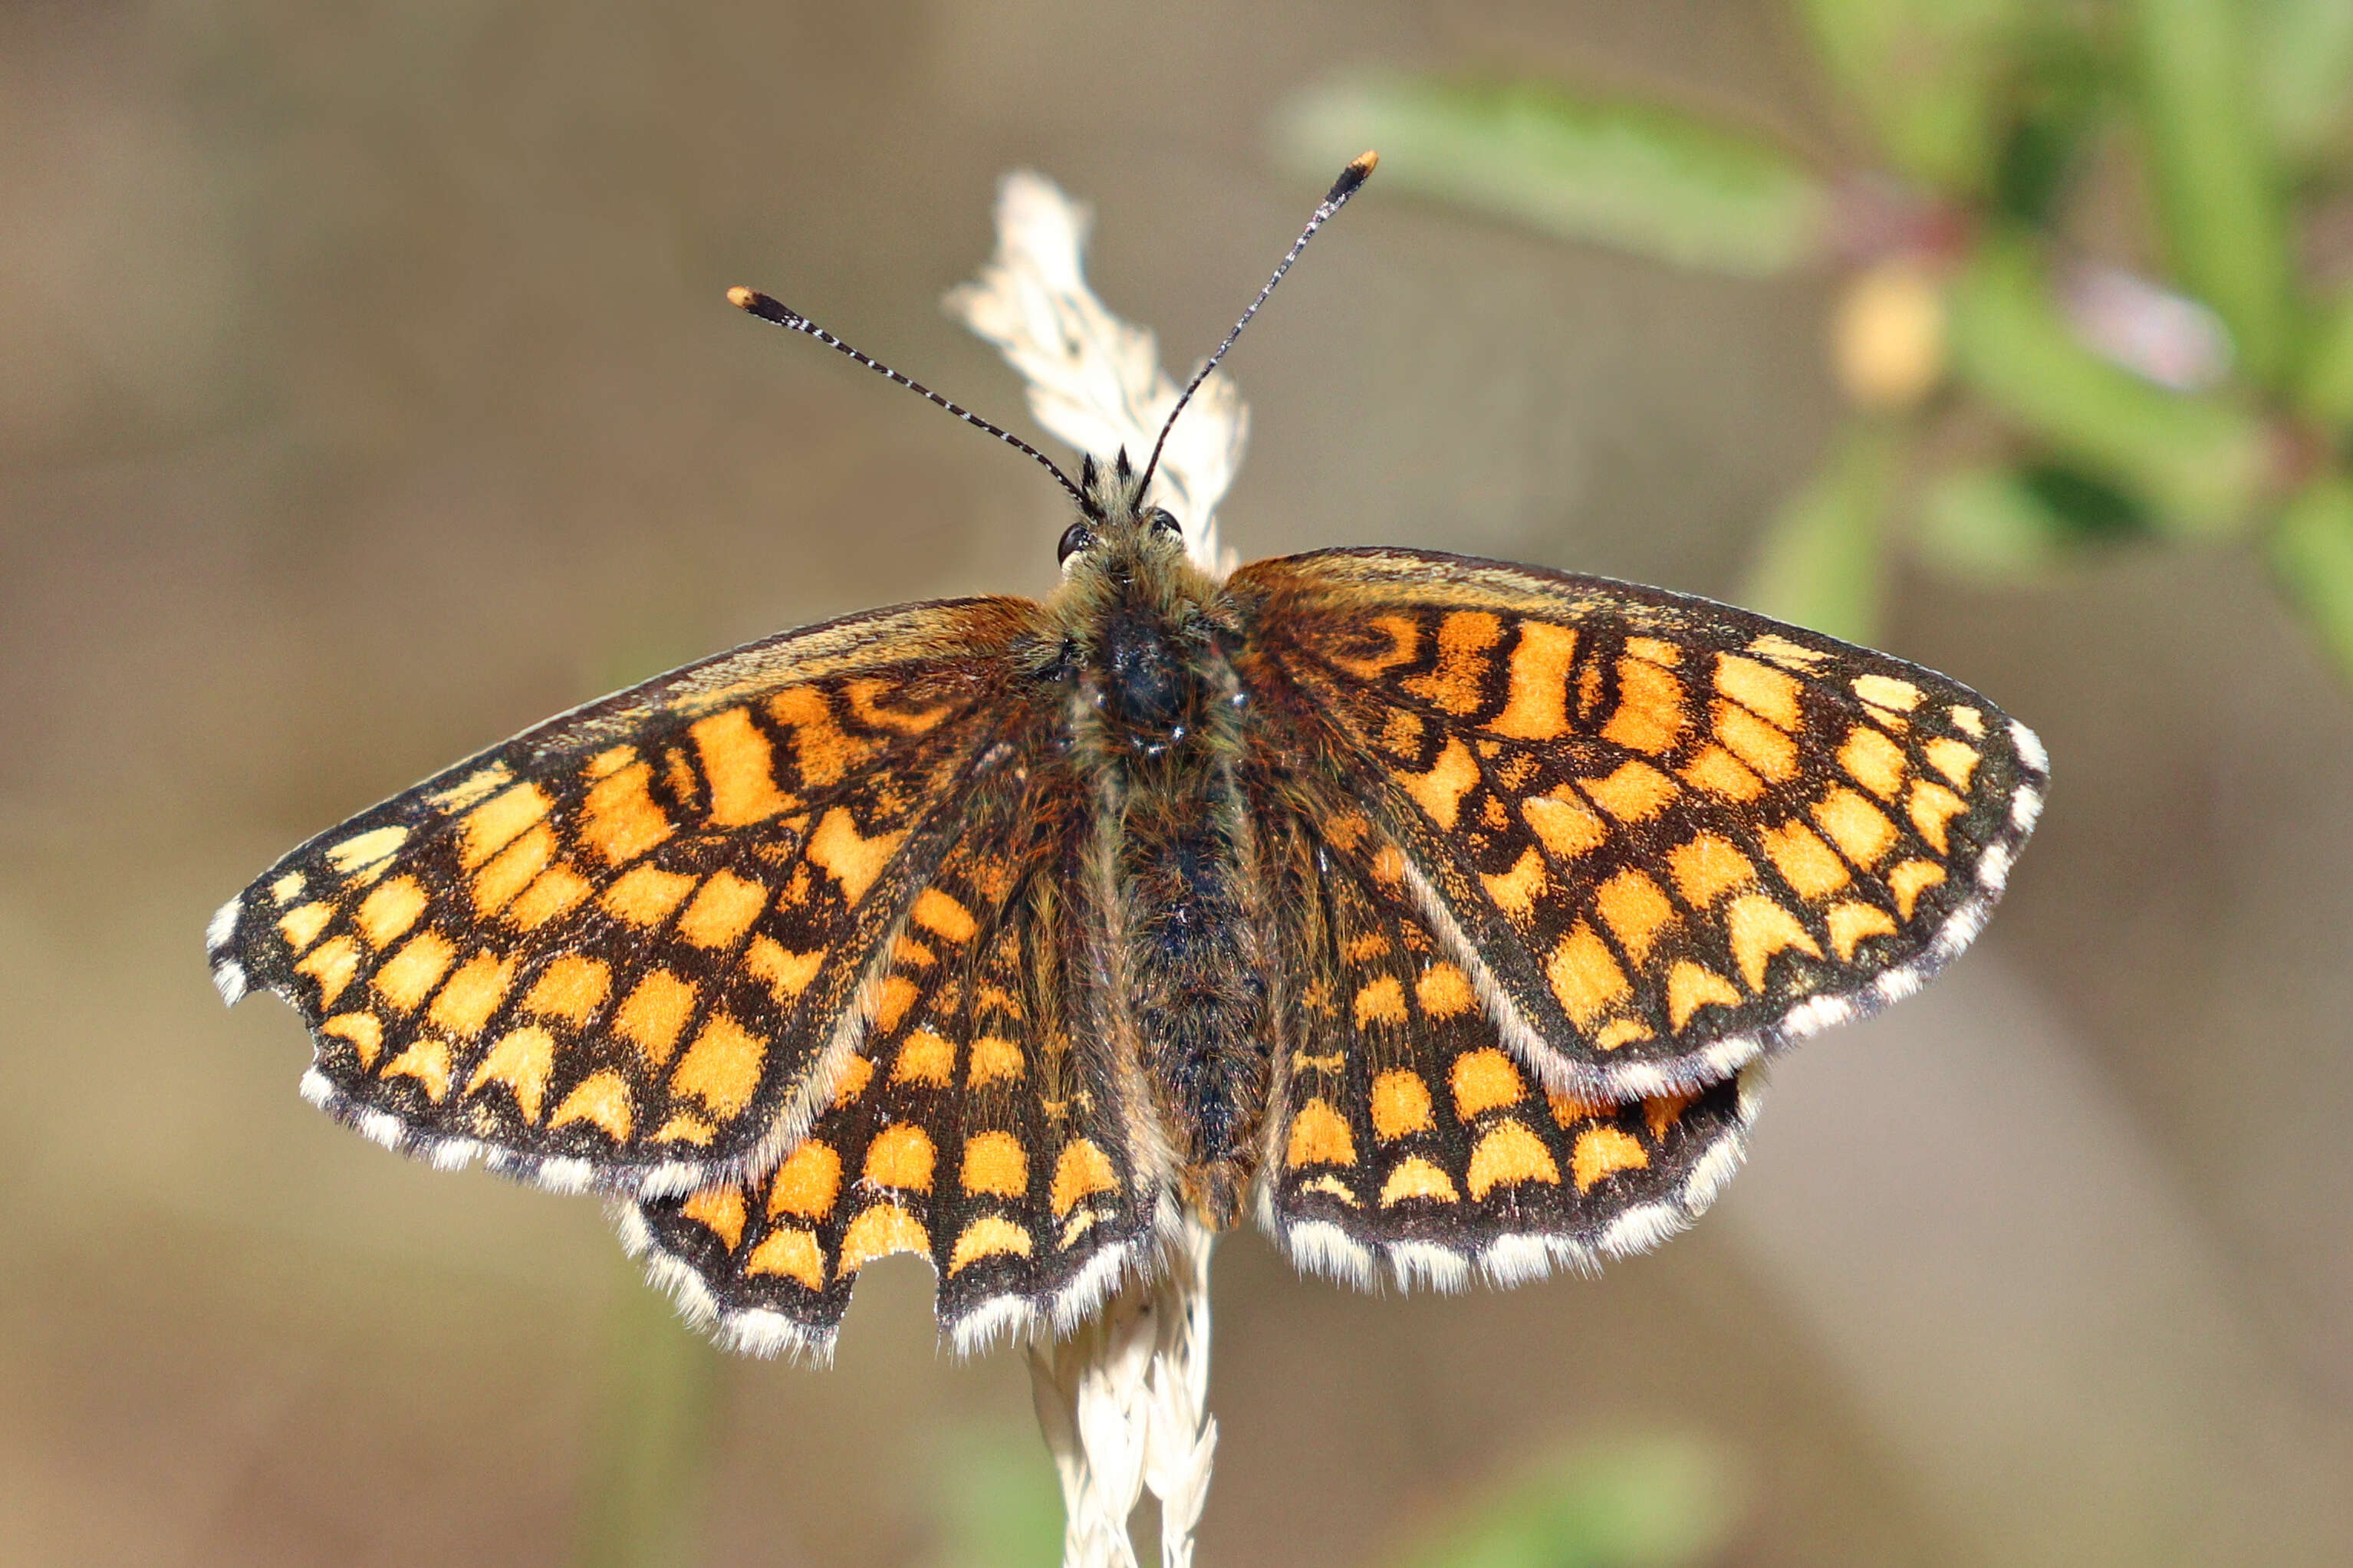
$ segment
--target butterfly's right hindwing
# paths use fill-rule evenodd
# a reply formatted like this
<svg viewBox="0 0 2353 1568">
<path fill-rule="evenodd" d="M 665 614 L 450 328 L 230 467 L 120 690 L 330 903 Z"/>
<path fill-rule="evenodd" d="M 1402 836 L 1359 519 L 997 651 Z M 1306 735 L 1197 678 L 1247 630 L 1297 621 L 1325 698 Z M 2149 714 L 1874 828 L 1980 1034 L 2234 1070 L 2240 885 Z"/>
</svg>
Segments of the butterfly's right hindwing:
<svg viewBox="0 0 2353 1568">
<path fill-rule="evenodd" d="M 216 917 L 207 945 L 224 994 L 267 987 L 291 1001 L 312 1032 L 316 1058 L 304 1091 L 373 1138 L 450 1165 L 475 1156 L 551 1186 L 678 1192 L 733 1171 L 766 1169 L 821 1109 L 856 1032 L 854 1010 L 890 932 L 931 870 L 999 734 L 1030 716 L 1012 698 L 1009 649 L 1031 627 L 1037 607 L 1016 599 L 907 605 L 792 633 L 701 663 L 547 722 L 315 838 L 279 862 Z"/>
<path fill-rule="evenodd" d="M 1503 1285 L 1651 1247 L 1696 1217 L 1739 1163 L 1762 1067 L 1699 1091 L 1612 1102 L 1545 1090 L 1509 1049 L 1468 971 L 1451 958 L 1408 888 L 1397 843 L 1342 796 L 1318 800 L 1319 781 L 1296 775 L 1261 782 L 1258 792 L 1280 921 L 1287 1023 L 1269 1112 L 1261 1184 L 1261 1221 L 1301 1268 L 1366 1287 L 1385 1280 L 1455 1289 L 1476 1277 Z"/>
</svg>

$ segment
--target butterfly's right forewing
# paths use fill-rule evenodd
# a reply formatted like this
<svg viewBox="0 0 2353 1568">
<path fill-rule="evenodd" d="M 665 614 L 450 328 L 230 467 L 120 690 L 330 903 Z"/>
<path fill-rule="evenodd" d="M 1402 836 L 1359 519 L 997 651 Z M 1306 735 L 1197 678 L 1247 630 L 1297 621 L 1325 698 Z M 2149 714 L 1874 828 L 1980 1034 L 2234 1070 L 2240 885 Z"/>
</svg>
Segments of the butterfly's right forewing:
<svg viewBox="0 0 2353 1568">
<path fill-rule="evenodd" d="M 1338 784 L 1392 838 L 1400 873 L 1451 961 L 1472 975 L 1512 1049 L 1553 1089 L 1608 1101 L 1704 1089 L 1802 1035 L 1906 995 L 1968 943 L 1989 911 L 2038 812 L 2048 778 L 2039 742 L 1979 695 L 1935 672 L 1718 604 L 1650 588 L 1427 552 L 1330 551 L 1244 566 L 1229 583 L 1249 626 L 1244 660 L 1262 748 Z"/>
</svg>

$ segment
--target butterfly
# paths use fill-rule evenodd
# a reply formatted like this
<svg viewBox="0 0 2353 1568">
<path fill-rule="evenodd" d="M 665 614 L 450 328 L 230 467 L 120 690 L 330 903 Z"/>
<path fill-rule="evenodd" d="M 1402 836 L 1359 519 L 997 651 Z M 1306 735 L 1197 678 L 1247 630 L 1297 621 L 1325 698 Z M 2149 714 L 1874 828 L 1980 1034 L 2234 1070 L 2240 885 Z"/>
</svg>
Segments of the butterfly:
<svg viewBox="0 0 2353 1568">
<path fill-rule="evenodd" d="M 1702 1213 L 1739 1163 L 1768 1059 L 1796 1040 L 1908 995 L 1968 944 L 1999 898 L 2047 789 L 2047 757 L 2032 732 L 1962 684 L 1896 658 L 1691 595 L 1543 568 L 1406 549 L 1328 549 L 1211 573 L 1187 558 L 1177 519 L 1147 498 L 1158 455 L 1082 465 L 1053 594 L 902 605 L 780 634 L 583 706 L 476 755 L 301 845 L 223 908 L 206 933 L 214 977 L 227 1001 L 261 987 L 290 1000 L 313 1037 L 304 1095 L 369 1138 L 448 1168 L 475 1161 L 549 1189 L 611 1194 L 626 1245 L 730 1346 L 827 1354 L 862 1267 L 905 1250 L 934 1265 L 941 1326 L 958 1347 L 1074 1327 L 1191 1224 L 1223 1230 L 1253 1216 L 1302 1268 L 1363 1285 L 1507 1283 L 1651 1247 Z M 764 295 L 736 302 L 870 362 Z M 1371 169 L 1369 154 L 1336 184 L 1282 268 Z"/>
</svg>

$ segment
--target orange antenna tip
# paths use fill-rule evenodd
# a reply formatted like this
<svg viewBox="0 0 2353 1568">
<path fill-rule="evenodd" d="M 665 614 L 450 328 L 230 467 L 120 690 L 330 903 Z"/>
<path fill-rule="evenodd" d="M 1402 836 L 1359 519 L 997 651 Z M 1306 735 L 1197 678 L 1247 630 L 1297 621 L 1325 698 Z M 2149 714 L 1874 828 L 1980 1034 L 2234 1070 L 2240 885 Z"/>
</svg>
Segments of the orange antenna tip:
<svg viewBox="0 0 2353 1568">
<path fill-rule="evenodd" d="M 1377 153 L 1368 150 L 1347 164 L 1325 197 L 1324 216 L 1327 216 L 1362 186 L 1377 164 Z"/>
<path fill-rule="evenodd" d="M 738 308 L 749 310 L 754 309 L 759 297 L 754 289 L 742 286 L 735 286 L 727 290 L 726 297 L 730 302 Z"/>
</svg>

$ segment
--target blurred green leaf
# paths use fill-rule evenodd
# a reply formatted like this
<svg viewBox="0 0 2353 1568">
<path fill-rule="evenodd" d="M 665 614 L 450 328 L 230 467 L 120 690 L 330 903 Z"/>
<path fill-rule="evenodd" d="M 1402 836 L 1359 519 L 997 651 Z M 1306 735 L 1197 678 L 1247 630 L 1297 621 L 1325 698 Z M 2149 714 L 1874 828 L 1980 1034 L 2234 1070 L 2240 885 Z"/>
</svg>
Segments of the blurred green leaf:
<svg viewBox="0 0 2353 1568">
<path fill-rule="evenodd" d="M 2005 216 L 2025 225 L 2044 225 L 2051 217 L 2084 144 L 2087 118 L 2064 112 L 2023 116 L 2015 123 L 2003 142 L 1995 169 L 1994 203 Z"/>
<path fill-rule="evenodd" d="M 2050 223 L 2095 132 L 2113 108 L 2111 68 L 2091 41 L 2078 30 L 2053 23 L 2031 31 L 2019 77 L 2012 88 L 2010 118 L 1995 163 L 1991 195 L 1996 209 L 2016 223 L 2031 226 Z"/>
<path fill-rule="evenodd" d="M 1988 401 L 2078 464 L 2150 504 L 2152 525 L 2168 533 L 2190 536 L 2228 534 L 2249 522 L 2268 467 L 2269 447 L 2263 427 L 2253 414 L 2221 398 L 2169 393 L 2103 359 L 2082 344 L 2052 300 L 2031 248 L 2015 238 L 1989 236 L 1953 291 L 1952 344 L 1956 372 Z"/>
<path fill-rule="evenodd" d="M 2290 245 L 2281 182 L 2257 94 L 2243 0 L 2134 0 L 2138 94 L 2160 218 L 2179 282 L 2211 306 L 2232 329 L 2238 361 L 2253 380 L 2276 386 L 2289 368 L 2294 331 Z"/>
<path fill-rule="evenodd" d="M 2353 101 L 2353 5 L 2345 0 L 2253 0 L 2248 13 L 2259 100 L 2276 146 L 2287 157 L 2307 161 L 2329 150 L 2345 132 L 2349 100 Z"/>
<path fill-rule="evenodd" d="M 2269 555 L 2275 574 L 2348 683 L 2353 683 L 2353 481 L 2332 474 L 2307 486 L 2284 510 L 2272 536 Z"/>
<path fill-rule="evenodd" d="M 2348 289 L 2314 310 L 2308 325 L 2296 398 L 2302 412 L 2323 424 L 2341 438 L 2353 432 L 2353 289 Z"/>
<path fill-rule="evenodd" d="M 1054 1466 L 1034 1431 L 1010 1426 L 955 1430 L 951 1434 L 938 1460 L 940 1548 L 934 1560 L 940 1568 L 1042 1568 L 1060 1561 L 1064 1526 L 1063 1500 Z"/>
<path fill-rule="evenodd" d="M 1572 1451 L 1543 1463 L 1458 1515 L 1421 1547 L 1398 1560 L 1401 1568 L 1676 1568 L 1715 1554 L 1728 1538 L 1739 1510 L 1731 1466 L 1718 1447 L 1685 1438 L 1648 1437 Z"/>
<path fill-rule="evenodd" d="M 1928 486 L 1921 503 L 1919 542 L 1923 555 L 1935 565 L 1967 575 L 2012 581 L 2036 579 L 2078 560 L 2088 548 L 2148 534 L 2147 510 L 2133 497 L 2092 476 L 2056 464 L 2021 469 L 1994 466 L 1970 466 L 1943 473 Z"/>
<path fill-rule="evenodd" d="M 1883 573 L 1883 528 L 1901 475 L 1909 443 L 1896 426 L 1860 422 L 1844 434 L 1820 471 L 1784 503 L 1765 531 L 1743 598 L 1752 609 L 1859 644 L 1873 641 L 1877 632 Z"/>
<path fill-rule="evenodd" d="M 1609 244 L 1682 266 L 1754 276 L 1782 272 L 1813 258 L 1822 245 L 1829 200 L 1820 182 L 1794 161 L 1768 146 L 1662 108 L 1582 98 L 1550 86 L 1448 84 L 1415 78 L 1378 76 L 1330 84 L 1294 97 L 1282 113 L 1275 133 L 1285 163 L 1322 176 L 1368 146 L 1380 151 L 1384 183 L 1497 213 L 1559 236 Z"/>
<path fill-rule="evenodd" d="M 706 1448 L 717 1381 L 718 1354 L 705 1339 L 686 1327 L 663 1294 L 647 1286 L 630 1263 L 625 1279 L 617 1279 L 607 1336 L 604 1395 L 587 1474 L 584 1478 L 574 1561 L 581 1568 L 674 1568 L 696 1558 L 692 1521 L 700 1496 L 695 1483 Z"/>
<path fill-rule="evenodd" d="M 2095 477 L 2063 465 L 2040 463 L 2022 470 L 2018 477 L 2024 489 L 2057 520 L 2063 538 L 2072 543 L 2086 545 L 2118 542 L 2150 532 L 2148 510 L 2140 500 Z"/>
<path fill-rule="evenodd" d="M 1984 192 L 1996 163 L 2001 107 L 1999 96 L 2015 33 L 2030 9 L 2025 0 L 1803 0 L 1803 10 L 1825 58 L 1842 87 L 1865 110 L 1891 162 L 1915 180 L 1957 195 Z"/>
</svg>

